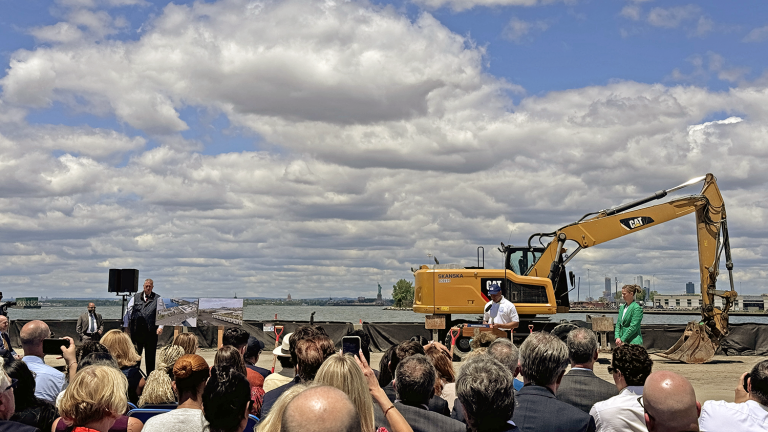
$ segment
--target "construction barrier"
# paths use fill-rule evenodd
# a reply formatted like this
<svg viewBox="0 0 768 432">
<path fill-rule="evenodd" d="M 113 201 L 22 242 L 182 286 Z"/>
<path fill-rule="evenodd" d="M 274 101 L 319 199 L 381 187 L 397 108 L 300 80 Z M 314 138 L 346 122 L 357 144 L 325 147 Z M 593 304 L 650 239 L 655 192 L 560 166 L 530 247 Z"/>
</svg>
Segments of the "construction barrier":
<svg viewBox="0 0 768 432">
<path fill-rule="evenodd" d="M 730 333 L 722 342 L 717 354 L 753 356 L 768 356 L 768 324 L 745 323 L 730 325 Z M 426 340 L 431 339 L 431 332 L 425 329 L 423 323 L 363 323 L 362 328 L 370 337 L 372 352 L 381 352 L 393 345 L 416 336 Z M 673 346 L 683 333 L 686 325 L 644 325 L 641 327 L 644 347 L 650 352 L 663 351 Z M 341 338 L 356 328 L 353 323 L 329 322 L 316 322 L 313 324 L 322 326 L 339 349 L 341 345 Z M 79 339 L 75 331 L 77 320 L 46 320 L 55 337 L 70 336 L 79 344 Z M 217 327 L 199 327 L 186 329 L 197 336 L 200 348 L 217 348 Z M 263 322 L 245 321 L 242 326 L 249 333 L 263 342 L 266 347 L 274 347 L 274 332 L 263 332 Z M 20 347 L 19 331 L 28 320 L 14 320 L 9 330 L 12 346 Z M 284 335 L 292 332 L 298 327 L 310 323 L 297 321 L 289 322 L 275 321 L 269 323 L 285 326 Z M 158 345 L 163 346 L 170 343 L 173 337 L 173 328 L 168 326 L 158 340 Z M 561 322 L 538 322 L 534 331 L 552 331 Z M 104 319 L 104 331 L 121 328 L 121 321 Z M 519 345 L 529 332 L 521 330 L 515 333 L 514 342 Z M 577 326 L 590 326 L 582 321 L 572 321 Z M 613 331 L 608 334 L 609 342 L 614 340 Z"/>
</svg>

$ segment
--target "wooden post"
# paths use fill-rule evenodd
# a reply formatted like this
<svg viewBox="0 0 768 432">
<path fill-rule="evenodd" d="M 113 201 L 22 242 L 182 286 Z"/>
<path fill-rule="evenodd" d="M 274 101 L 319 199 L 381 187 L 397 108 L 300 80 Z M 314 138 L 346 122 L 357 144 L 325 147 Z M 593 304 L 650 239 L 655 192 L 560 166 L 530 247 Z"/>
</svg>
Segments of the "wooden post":
<svg viewBox="0 0 768 432">
<path fill-rule="evenodd" d="M 218 326 L 218 330 L 217 345 L 219 349 L 223 346 L 223 338 L 224 326 Z"/>
<path fill-rule="evenodd" d="M 174 326 L 174 340 L 179 334 L 180 330 L 179 326 Z"/>
</svg>

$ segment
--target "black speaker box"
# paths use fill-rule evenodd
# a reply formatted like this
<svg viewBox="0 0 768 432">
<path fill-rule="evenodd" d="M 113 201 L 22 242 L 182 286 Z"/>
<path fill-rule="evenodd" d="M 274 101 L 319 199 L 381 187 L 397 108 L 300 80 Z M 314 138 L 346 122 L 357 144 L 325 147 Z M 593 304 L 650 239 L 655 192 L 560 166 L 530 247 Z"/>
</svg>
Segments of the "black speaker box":
<svg viewBox="0 0 768 432">
<path fill-rule="evenodd" d="M 139 270 L 135 269 L 110 269 L 109 273 L 108 292 L 121 293 L 133 293 L 138 291 L 139 275 Z"/>
</svg>

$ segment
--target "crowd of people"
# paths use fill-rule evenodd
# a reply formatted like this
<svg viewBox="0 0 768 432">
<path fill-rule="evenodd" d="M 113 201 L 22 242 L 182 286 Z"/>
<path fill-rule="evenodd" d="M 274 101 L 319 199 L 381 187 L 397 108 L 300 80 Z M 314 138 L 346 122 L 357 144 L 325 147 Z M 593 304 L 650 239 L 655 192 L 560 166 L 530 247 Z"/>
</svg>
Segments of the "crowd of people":
<svg viewBox="0 0 768 432">
<path fill-rule="evenodd" d="M 256 365 L 265 345 L 240 327 L 227 328 L 211 365 L 198 352 L 197 336 L 183 332 L 157 354 L 157 368 L 146 377 L 140 367 L 141 359 L 129 335 L 116 329 L 102 334 L 95 320 L 84 320 L 91 336 L 77 347 L 72 339 L 60 348 L 65 364 L 64 373 L 45 364 L 42 343 L 52 333 L 43 321 L 26 322 L 20 333 L 23 357 L 9 350 L 0 357 L 0 431 L 49 431 L 242 432 L 252 414 L 260 419 L 257 432 L 326 431 L 380 432 L 475 431 L 487 432 L 520 431 L 749 431 L 768 430 L 768 359 L 758 363 L 736 383 L 735 402 L 707 401 L 703 406 L 697 402 L 694 388 L 683 376 L 667 371 L 653 371 L 653 361 L 641 345 L 624 343 L 614 349 L 608 370 L 614 380 L 611 384 L 593 373 L 598 359 L 598 340 L 590 329 L 578 328 L 569 333 L 565 342 L 546 332 L 531 333 L 519 347 L 502 337 L 483 344 L 482 351 L 469 357 L 456 370 L 449 351 L 444 345 L 415 338 L 389 347 L 374 371 L 370 364 L 370 338 L 362 329 L 351 334 L 360 338 L 361 351 L 355 355 L 343 355 L 321 326 L 305 325 L 284 336 L 273 352 L 282 367 L 275 374 Z M 144 422 L 125 414 L 133 406 L 168 409 Z"/>
</svg>

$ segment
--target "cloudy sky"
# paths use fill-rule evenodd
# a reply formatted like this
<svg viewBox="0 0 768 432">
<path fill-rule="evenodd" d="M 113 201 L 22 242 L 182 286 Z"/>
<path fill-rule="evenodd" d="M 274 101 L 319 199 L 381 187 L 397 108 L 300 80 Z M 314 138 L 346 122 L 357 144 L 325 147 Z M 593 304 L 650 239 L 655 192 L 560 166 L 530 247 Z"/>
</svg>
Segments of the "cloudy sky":
<svg viewBox="0 0 768 432">
<path fill-rule="evenodd" d="M 636 199 L 711 171 L 717 176 L 727 204 L 737 290 L 747 294 L 768 292 L 766 221 L 768 217 L 768 4 L 763 0 L 722 1 L 542 0 L 278 1 L 0 0 L 0 285 L 7 296 L 106 296 L 108 268 L 139 268 L 163 296 L 285 296 L 302 297 L 374 295 L 379 281 L 389 295 L 391 285 L 434 255 L 442 262 L 474 265 L 477 246 L 485 246 L 487 266 L 500 265 L 499 242 L 523 244 L 532 232 L 553 230 L 587 213 Z M 582 252 L 569 266 L 581 279 L 582 298 L 588 283 L 597 290 L 606 275 L 629 284 L 636 275 L 652 276 L 658 292 L 681 292 L 687 280 L 698 282 L 694 220 L 691 216 Z"/>
</svg>

